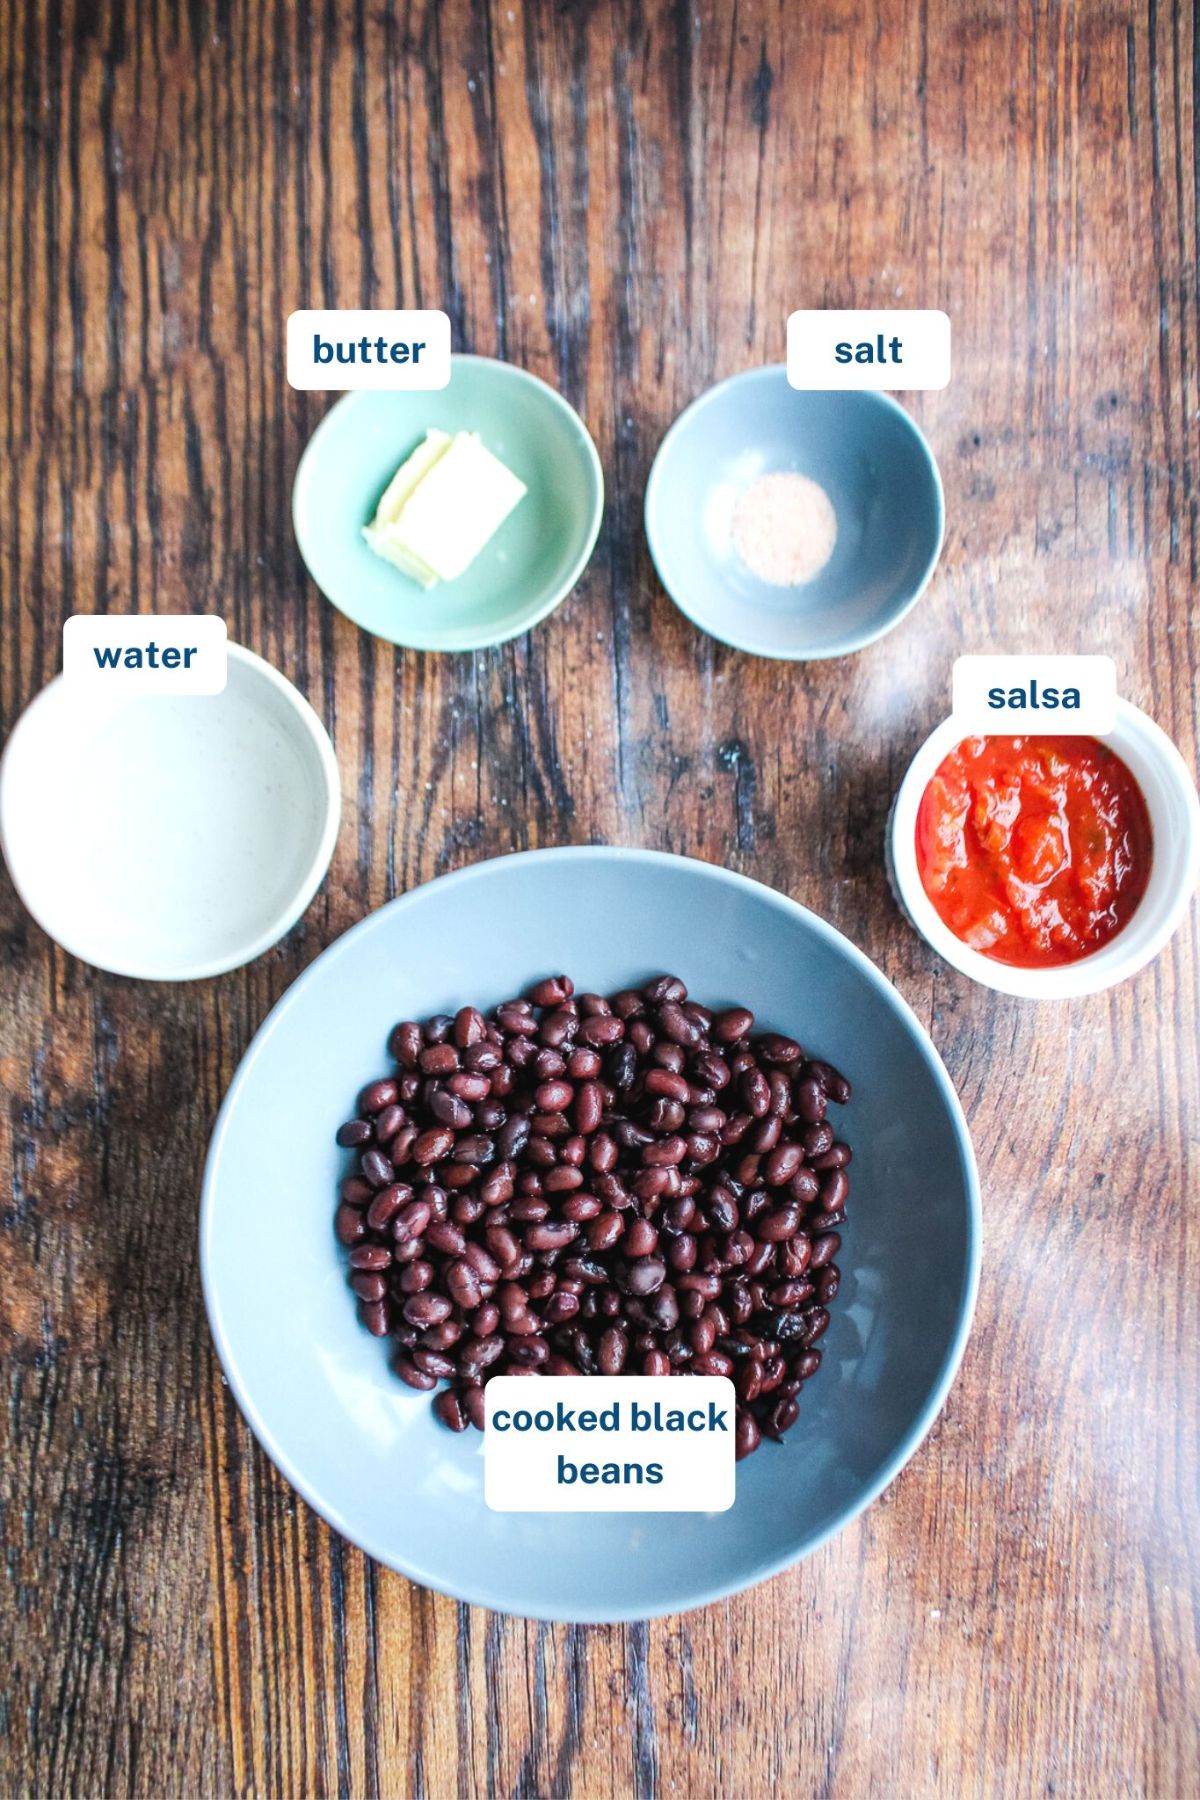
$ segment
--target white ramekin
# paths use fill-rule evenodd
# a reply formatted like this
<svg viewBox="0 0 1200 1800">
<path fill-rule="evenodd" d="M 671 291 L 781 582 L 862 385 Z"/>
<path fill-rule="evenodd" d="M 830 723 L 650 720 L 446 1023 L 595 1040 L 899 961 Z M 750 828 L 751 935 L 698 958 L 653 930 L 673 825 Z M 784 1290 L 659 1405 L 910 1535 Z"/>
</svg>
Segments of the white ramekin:
<svg viewBox="0 0 1200 1800">
<path fill-rule="evenodd" d="M 277 669 L 244 647 L 228 643 L 228 684 L 221 695 L 108 696 L 58 675 L 34 698 L 12 730 L 0 761 L 0 849 L 20 899 L 38 924 L 68 952 L 107 972 L 142 980 L 185 981 L 216 976 L 253 960 L 280 941 L 308 907 L 330 866 L 342 810 L 338 766 L 328 731 L 306 700 Z M 111 861 L 72 840 L 67 876 L 58 796 L 85 763 L 102 796 L 96 811 Z M 119 718 L 132 721 L 129 732 L 110 729 Z M 151 802 L 155 827 L 144 828 Z M 222 862 L 227 845 L 241 852 Z M 186 717 L 198 722 L 190 738 Z"/>
<path fill-rule="evenodd" d="M 1163 948 L 1183 920 L 1200 879 L 1200 803 L 1193 778 L 1175 745 L 1153 721 L 1128 701 L 1118 700 L 1115 729 L 1102 740 L 1125 762 L 1139 783 L 1147 804 L 1153 836 L 1153 859 L 1148 887 L 1137 910 L 1121 931 L 1102 948 L 1076 962 L 1052 968 L 1024 968 L 1002 963 L 968 947 L 942 921 L 920 882 L 916 853 L 916 817 L 927 784 L 946 755 L 965 735 L 953 716 L 937 728 L 925 742 L 908 769 L 892 808 L 887 835 L 888 872 L 895 896 L 915 929 L 952 967 L 993 990 L 1029 999 L 1065 999 L 1111 988 L 1149 963 Z"/>
</svg>

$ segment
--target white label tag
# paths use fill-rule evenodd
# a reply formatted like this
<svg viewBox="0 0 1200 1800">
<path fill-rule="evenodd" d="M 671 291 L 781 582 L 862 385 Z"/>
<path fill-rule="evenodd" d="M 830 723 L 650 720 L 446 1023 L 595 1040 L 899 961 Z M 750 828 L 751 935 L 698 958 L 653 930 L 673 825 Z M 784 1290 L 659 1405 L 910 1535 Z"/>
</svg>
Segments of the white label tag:
<svg viewBox="0 0 1200 1800">
<path fill-rule="evenodd" d="M 227 631 L 225 619 L 214 615 L 76 615 L 69 617 L 63 625 L 63 675 L 72 682 L 92 684 L 98 692 L 110 694 L 158 693 L 212 695 L 222 692 L 227 681 Z"/>
<path fill-rule="evenodd" d="M 298 390 L 438 390 L 449 384 L 451 368 L 451 336 L 449 316 L 443 311 L 365 309 L 307 310 L 294 311 L 287 320 L 287 380 Z"/>
<path fill-rule="evenodd" d="M 484 1493 L 488 1507 L 503 1511 L 725 1511 L 733 1504 L 735 1493 L 735 1389 L 725 1377 L 545 1377 L 533 1379 L 503 1375 L 485 1386 Z"/>
<path fill-rule="evenodd" d="M 951 324 L 947 313 L 936 310 L 855 310 L 797 310 L 787 320 L 787 378 L 792 387 L 805 390 L 924 390 L 945 388 L 951 377 Z"/>
<path fill-rule="evenodd" d="M 1104 655 L 974 655 L 957 658 L 953 671 L 953 713 L 965 736 L 992 735 L 1108 735 L 1115 727 L 1117 688 L 1115 664 Z"/>
</svg>

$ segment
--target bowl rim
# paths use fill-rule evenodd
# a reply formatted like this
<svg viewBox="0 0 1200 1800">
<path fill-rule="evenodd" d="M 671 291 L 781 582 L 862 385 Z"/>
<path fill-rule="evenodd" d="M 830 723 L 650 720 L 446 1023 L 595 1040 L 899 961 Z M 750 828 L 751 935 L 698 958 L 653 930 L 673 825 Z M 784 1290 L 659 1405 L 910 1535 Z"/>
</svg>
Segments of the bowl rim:
<svg viewBox="0 0 1200 1800">
<path fill-rule="evenodd" d="M 702 618 L 673 587 L 665 572 L 653 520 L 666 462 L 675 440 L 694 416 L 735 385 L 786 380 L 787 364 L 780 362 L 756 366 L 725 377 L 697 395 L 671 422 L 655 453 L 645 491 L 643 517 L 645 536 L 659 581 L 674 605 L 702 632 L 733 649 L 772 660 L 804 663 L 837 659 L 857 653 L 887 635 L 905 619 L 928 589 L 945 544 L 945 498 L 941 473 L 931 445 L 915 419 L 890 393 L 879 389 L 814 390 L 825 397 L 834 397 L 848 405 L 879 405 L 902 420 L 912 436 L 933 488 L 936 524 L 935 542 L 919 579 L 908 598 L 873 628 L 849 632 L 827 648 L 788 650 L 756 639 L 751 631 L 735 632 L 727 625 L 723 629 Z M 740 608 L 730 608 L 733 617 L 740 617 Z M 803 394 L 813 390 L 791 390 Z"/>
<path fill-rule="evenodd" d="M 300 880 L 267 926 L 226 955 L 194 960 L 170 969 L 117 960 L 99 960 L 76 933 L 53 930 L 45 923 L 14 860 L 7 826 L 14 761 L 13 753 L 27 721 L 36 710 L 62 703 L 64 675 L 60 672 L 39 691 L 17 719 L 0 756 L 0 850 L 21 903 L 43 931 L 66 952 L 101 972 L 144 981 L 187 982 L 215 977 L 247 965 L 277 944 L 295 925 L 314 899 L 331 862 L 341 821 L 341 785 L 336 755 L 324 723 L 293 683 L 262 656 L 230 640 L 226 646 L 228 658 L 281 696 L 316 756 L 323 816 L 320 832 Z"/>
<path fill-rule="evenodd" d="M 887 868 L 895 899 L 911 925 L 942 958 L 963 975 L 991 990 L 1027 1000 L 1065 1000 L 1106 991 L 1146 967 L 1164 948 L 1183 921 L 1200 877 L 1200 804 L 1193 779 L 1178 748 L 1157 723 L 1126 698 L 1117 697 L 1115 729 L 1101 738 L 1119 757 L 1129 745 L 1152 762 L 1179 799 L 1187 820 L 1189 837 L 1179 883 L 1152 929 L 1135 930 L 1138 911 L 1106 945 L 1077 961 L 1048 968 L 1030 968 L 1003 963 L 969 947 L 943 922 L 925 891 L 917 865 L 915 838 L 917 812 L 929 781 L 946 754 L 970 734 L 952 714 L 932 731 L 911 761 L 892 805 L 887 828 Z M 1001 736 L 1047 736 L 1055 733 L 1010 731 L 987 734 Z M 1152 830 L 1157 836 L 1152 795 L 1145 794 Z"/>
<path fill-rule="evenodd" d="M 272 1008 L 243 1054 L 219 1109 L 206 1155 L 199 1215 L 199 1246 L 202 1289 L 215 1351 L 232 1393 L 256 1440 L 278 1471 L 325 1522 L 378 1563 L 437 1593 L 515 1616 L 581 1624 L 614 1623 L 673 1615 L 715 1602 L 755 1586 L 799 1562 L 851 1524 L 896 1477 L 919 1448 L 937 1420 L 962 1361 L 971 1328 L 980 1282 L 983 1221 L 978 1169 L 966 1117 L 952 1081 L 927 1031 L 898 990 L 864 953 L 832 925 L 781 892 L 740 873 L 699 859 L 639 848 L 591 844 L 510 852 L 435 878 L 392 899 L 348 928 L 297 977 Z M 517 1603 L 519 1596 L 482 1597 L 391 1552 L 349 1529 L 279 1443 L 247 1389 L 230 1344 L 214 1271 L 215 1196 L 226 1133 L 243 1085 L 251 1069 L 319 967 L 345 954 L 349 946 L 431 889 L 466 886 L 482 879 L 498 864 L 520 860 L 534 866 L 549 860 L 585 863 L 600 858 L 651 866 L 688 864 L 720 884 L 750 890 L 790 918 L 797 919 L 837 948 L 898 1013 L 909 1029 L 948 1112 L 960 1156 L 965 1206 L 965 1262 L 957 1319 L 936 1376 L 912 1423 L 862 1492 L 825 1527 L 804 1537 L 784 1554 L 765 1556 L 745 1577 L 707 1582 L 698 1570 L 695 1590 L 652 1609 L 598 1604 L 576 1608 L 570 1616 Z"/>
<path fill-rule="evenodd" d="M 542 397 L 566 416 L 582 447 L 590 504 L 588 523 L 578 552 L 559 585 L 549 584 L 544 598 L 489 628 L 473 633 L 460 629 L 450 642 L 445 633 L 404 629 L 407 614 L 400 607 L 396 630 L 387 633 L 365 624 L 317 579 L 306 549 L 306 533 L 301 521 L 301 491 L 316 465 L 316 452 L 327 430 L 332 436 L 335 420 L 373 400 L 412 401 L 422 390 L 353 390 L 340 394 L 314 427 L 298 459 L 292 484 L 291 514 L 294 537 L 308 578 L 325 600 L 365 634 L 403 649 L 440 654 L 468 654 L 501 645 L 535 628 L 553 612 L 577 586 L 593 556 L 603 520 L 605 493 L 603 468 L 595 442 L 580 413 L 549 383 L 517 364 L 498 358 L 467 352 L 454 352 L 451 357 L 451 382 L 456 365 L 468 363 L 539 390 Z"/>
</svg>

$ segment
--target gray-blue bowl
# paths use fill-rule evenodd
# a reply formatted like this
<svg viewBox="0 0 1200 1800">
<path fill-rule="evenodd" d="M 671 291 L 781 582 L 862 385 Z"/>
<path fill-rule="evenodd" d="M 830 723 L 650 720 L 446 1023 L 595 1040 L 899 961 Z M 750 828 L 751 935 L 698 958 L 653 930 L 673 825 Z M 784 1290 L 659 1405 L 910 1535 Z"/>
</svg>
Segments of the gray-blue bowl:
<svg viewBox="0 0 1200 1800">
<path fill-rule="evenodd" d="M 222 1107 L 205 1168 L 200 1258 L 209 1317 L 220 1360 L 247 1421 L 281 1472 L 335 1528 L 378 1560 L 431 1588 L 505 1612 L 568 1621 L 611 1621 L 678 1612 L 752 1585 L 805 1555 L 863 1510 L 914 1453 L 941 1407 L 965 1346 L 978 1281 L 980 1204 L 968 1130 L 948 1077 L 921 1025 L 883 976 L 843 936 L 789 899 L 739 875 L 695 861 L 637 850 L 574 848 L 513 855 L 443 877 L 392 902 L 348 932 L 307 970 L 278 1004 L 249 1048 Z M 332 1226 L 337 1183 L 347 1164 L 333 1137 L 364 1082 L 387 1069 L 386 1038 L 396 1020 L 501 999 L 560 969 L 605 992 L 671 968 L 706 1002 L 746 1001 L 764 1025 L 795 1033 L 851 1076 L 855 1091 L 843 1125 L 854 1152 L 851 1200 L 823 1366 L 802 1393 L 800 1421 L 779 1447 L 769 1442 L 738 1468 L 735 1506 L 721 1514 L 525 1514 L 490 1512 L 482 1499 L 482 1437 L 451 1435 L 389 1368 L 387 1348 L 359 1326 Z"/>
<path fill-rule="evenodd" d="M 807 661 L 850 654 L 888 632 L 909 612 L 930 579 L 943 543 L 944 509 L 941 480 L 931 449 L 911 417 L 890 396 L 872 391 L 810 392 L 790 388 L 784 365 L 772 365 L 729 378 L 704 393 L 671 425 L 652 466 L 645 499 L 645 528 L 658 575 L 675 604 L 702 630 L 736 648 L 771 658 Z M 785 470 L 807 475 L 827 491 L 838 517 L 838 539 L 831 559 L 814 579 L 803 586 L 779 587 L 760 580 L 743 562 L 732 542 L 731 523 L 737 495 L 761 474 Z"/>
</svg>

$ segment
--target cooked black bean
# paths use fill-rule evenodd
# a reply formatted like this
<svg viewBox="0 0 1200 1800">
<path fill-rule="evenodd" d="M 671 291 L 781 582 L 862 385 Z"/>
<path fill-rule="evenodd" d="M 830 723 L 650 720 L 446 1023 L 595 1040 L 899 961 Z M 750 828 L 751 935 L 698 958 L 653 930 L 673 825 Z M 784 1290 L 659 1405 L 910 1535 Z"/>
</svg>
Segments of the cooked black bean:
<svg viewBox="0 0 1200 1800">
<path fill-rule="evenodd" d="M 363 1215 L 360 1210 L 343 1202 L 338 1207 L 335 1216 L 335 1233 L 339 1242 L 346 1247 L 353 1246 L 366 1236 L 367 1228 Z"/>
<path fill-rule="evenodd" d="M 446 1388 L 436 1395 L 433 1402 L 434 1409 L 441 1421 L 454 1431 L 459 1432 L 466 1430 L 470 1422 L 461 1396 L 452 1388 Z"/>
<path fill-rule="evenodd" d="M 471 1126 L 475 1120 L 470 1107 L 466 1101 L 447 1089 L 437 1088 L 429 1099 L 429 1110 L 433 1118 L 440 1124 L 459 1129 Z"/>
<path fill-rule="evenodd" d="M 776 1244 L 794 1236 L 799 1228 L 801 1217 L 800 1208 L 793 1203 L 769 1209 L 756 1223 L 756 1233 L 760 1240 Z"/>
<path fill-rule="evenodd" d="M 831 1125 L 824 1120 L 806 1127 L 801 1139 L 806 1159 L 811 1162 L 830 1149 L 834 1141 L 834 1133 Z"/>
<path fill-rule="evenodd" d="M 820 1187 L 820 1198 L 823 1209 L 827 1212 L 836 1212 L 842 1208 L 848 1195 L 849 1181 L 843 1167 L 836 1167 L 822 1177 Z"/>
<path fill-rule="evenodd" d="M 348 1259 L 349 1265 L 352 1269 L 379 1272 L 391 1266 L 393 1259 L 390 1248 L 380 1244 L 361 1244 L 351 1250 Z"/>
<path fill-rule="evenodd" d="M 416 1022 L 402 1022 L 395 1027 L 389 1040 L 389 1052 L 402 1067 L 412 1069 L 416 1067 L 423 1041 L 421 1027 Z"/>
<path fill-rule="evenodd" d="M 367 1226 L 373 1231 L 382 1232 L 411 1198 L 412 1190 L 406 1183 L 391 1183 L 377 1191 L 366 1211 L 365 1218 Z"/>
<path fill-rule="evenodd" d="M 770 1110 L 771 1094 L 770 1084 L 765 1073 L 754 1065 L 742 1074 L 739 1090 L 744 1106 L 753 1118 L 760 1119 L 766 1116 Z"/>
<path fill-rule="evenodd" d="M 405 1302 L 403 1314 L 408 1323 L 423 1329 L 442 1323 L 450 1318 L 453 1308 L 451 1300 L 441 1295 L 426 1292 L 410 1296 Z"/>
<path fill-rule="evenodd" d="M 601 1334 L 598 1346 L 597 1359 L 601 1375 L 619 1375 L 624 1368 L 628 1351 L 628 1340 L 624 1331 L 616 1326 L 611 1326 Z"/>
<path fill-rule="evenodd" d="M 536 1007 L 555 1007 L 571 997 L 574 992 L 573 981 L 565 974 L 544 979 L 529 991 L 529 1000 Z"/>
<path fill-rule="evenodd" d="M 378 1337 L 386 1337 L 392 1330 L 392 1310 L 387 1299 L 375 1302 L 360 1301 L 358 1310 L 361 1320 L 372 1335 Z"/>
<path fill-rule="evenodd" d="M 827 1104 L 825 1092 L 815 1077 L 808 1076 L 802 1079 L 795 1087 L 794 1096 L 797 1114 L 802 1121 L 808 1124 L 818 1123 L 824 1120 Z"/>
<path fill-rule="evenodd" d="M 799 1410 L 797 1400 L 788 1396 L 782 1396 L 764 1411 L 760 1428 L 778 1442 L 783 1435 L 796 1421 Z"/>
<path fill-rule="evenodd" d="M 393 1365 L 397 1374 L 409 1385 L 418 1390 L 428 1391 L 437 1387 L 437 1377 L 418 1368 L 408 1356 L 401 1354 L 396 1357 Z"/>
<path fill-rule="evenodd" d="M 382 1110 L 373 1121 L 376 1142 L 383 1146 L 390 1145 L 407 1123 L 407 1116 L 403 1107 L 398 1103 L 393 1103 Z"/>
<path fill-rule="evenodd" d="M 666 1274 L 665 1264 L 659 1259 L 652 1256 L 638 1260 L 618 1277 L 619 1283 L 631 1294 L 643 1297 L 653 1293 L 661 1286 Z"/>
<path fill-rule="evenodd" d="M 625 1234 L 623 1249 L 625 1255 L 637 1258 L 651 1255 L 657 1247 L 658 1232 L 650 1221 L 640 1217 L 631 1224 Z"/>
<path fill-rule="evenodd" d="M 359 1111 L 369 1117 L 378 1113 L 397 1102 L 399 1095 L 398 1086 L 394 1080 L 382 1079 L 369 1083 L 359 1096 Z"/>
<path fill-rule="evenodd" d="M 799 1144 L 792 1142 L 780 1144 L 768 1157 L 764 1169 L 764 1177 L 768 1185 L 773 1187 L 782 1186 L 789 1182 L 803 1162 L 803 1149 Z"/>
<path fill-rule="evenodd" d="M 833 1259 L 841 1245 L 841 1239 L 838 1233 L 830 1232 L 813 1238 L 811 1244 L 810 1268 L 814 1270 L 822 1269 Z"/>
<path fill-rule="evenodd" d="M 394 1180 L 394 1167 L 390 1156 L 377 1148 L 371 1148 L 363 1152 L 360 1157 L 360 1168 L 363 1176 L 372 1187 L 380 1189 Z"/>
</svg>

